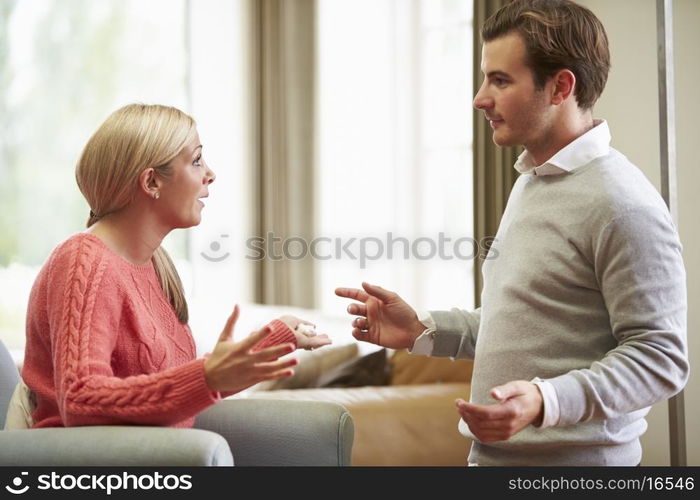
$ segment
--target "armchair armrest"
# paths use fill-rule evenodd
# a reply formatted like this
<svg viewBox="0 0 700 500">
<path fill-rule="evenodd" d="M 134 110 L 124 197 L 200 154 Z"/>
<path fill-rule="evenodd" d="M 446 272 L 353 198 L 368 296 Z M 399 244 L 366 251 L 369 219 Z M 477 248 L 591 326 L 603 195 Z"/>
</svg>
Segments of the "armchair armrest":
<svg viewBox="0 0 700 500">
<path fill-rule="evenodd" d="M 232 451 L 236 465 L 261 466 L 285 466 L 289 465 L 310 466 L 339 466 L 350 465 L 354 428 L 350 415 L 344 407 L 335 403 L 319 401 L 292 401 L 229 399 L 211 407 L 196 417 L 195 427 L 215 432 L 225 437 Z"/>
<path fill-rule="evenodd" d="M 87 426 L 79 427 L 0 431 L 0 465 L 53 466 L 200 466 L 233 465 L 233 460 L 226 440 L 214 433 L 197 429 L 178 429 L 163 427 L 121 426 Z"/>
<path fill-rule="evenodd" d="M 460 434 L 457 427 L 460 418 L 453 403 L 457 397 L 466 397 L 470 392 L 470 385 L 466 383 L 375 386 L 344 388 L 317 388 L 253 392 L 250 397 L 263 401 L 271 399 L 284 400 L 327 401 L 342 405 L 352 416 L 355 430 L 352 454 L 352 464 L 356 466 L 466 466 L 471 441 Z M 237 459 L 236 452 L 232 444 L 232 450 Z"/>
</svg>

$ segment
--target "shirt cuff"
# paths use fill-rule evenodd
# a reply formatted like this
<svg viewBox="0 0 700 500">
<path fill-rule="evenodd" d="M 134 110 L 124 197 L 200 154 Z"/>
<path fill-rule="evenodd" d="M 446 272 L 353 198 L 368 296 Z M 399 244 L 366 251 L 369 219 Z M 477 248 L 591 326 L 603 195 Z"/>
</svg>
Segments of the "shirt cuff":
<svg viewBox="0 0 700 500">
<path fill-rule="evenodd" d="M 478 442 L 478 439 L 474 435 L 470 429 L 468 425 L 464 420 L 465 419 L 460 418 L 458 425 L 458 430 L 460 434 L 467 438 Z"/>
<path fill-rule="evenodd" d="M 434 338 L 436 330 L 436 323 L 428 311 L 416 311 L 419 320 L 426 328 L 416 339 L 412 347 L 407 351 L 411 354 L 428 356 L 432 353 L 434 345 Z"/>
<path fill-rule="evenodd" d="M 542 429 L 555 426 L 559 423 L 560 415 L 560 410 L 558 400 L 554 386 L 549 382 L 538 377 L 536 377 L 530 381 L 537 385 L 543 397 L 543 418 L 541 424 L 538 426 L 534 426 L 535 428 Z"/>
</svg>

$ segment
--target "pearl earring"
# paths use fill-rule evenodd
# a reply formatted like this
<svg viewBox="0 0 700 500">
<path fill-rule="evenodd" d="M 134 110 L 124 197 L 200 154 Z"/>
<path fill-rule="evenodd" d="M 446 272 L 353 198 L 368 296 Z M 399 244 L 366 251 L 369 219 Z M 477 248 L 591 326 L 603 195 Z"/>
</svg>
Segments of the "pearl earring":
<svg viewBox="0 0 700 500">
<path fill-rule="evenodd" d="M 159 192 L 155 192 L 153 195 L 154 199 L 157 199 L 155 200 L 159 199 Z"/>
</svg>

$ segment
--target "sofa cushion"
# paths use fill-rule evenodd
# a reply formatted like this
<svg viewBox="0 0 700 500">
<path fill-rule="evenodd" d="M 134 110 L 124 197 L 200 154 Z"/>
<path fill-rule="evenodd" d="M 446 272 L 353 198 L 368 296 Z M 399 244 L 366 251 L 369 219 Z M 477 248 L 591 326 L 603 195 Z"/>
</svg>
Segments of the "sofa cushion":
<svg viewBox="0 0 700 500">
<path fill-rule="evenodd" d="M 391 385 L 446 383 L 459 383 L 470 382 L 473 366 L 473 360 L 453 360 L 449 358 L 438 358 L 419 355 L 411 355 L 406 349 L 396 351 L 391 358 Z"/>
<path fill-rule="evenodd" d="M 456 398 L 468 399 L 470 392 L 470 384 L 439 384 L 348 388 L 344 389 L 326 388 L 256 392 L 248 397 L 258 399 L 331 401 L 343 405 L 351 414 L 355 428 L 355 436 L 352 451 L 352 464 L 359 466 L 466 466 L 471 441 L 461 435 L 458 431 L 459 416 L 454 403 Z"/>
<path fill-rule="evenodd" d="M 388 385 L 390 378 L 390 366 L 388 362 L 386 349 L 382 349 L 361 357 L 348 361 L 321 375 L 318 380 L 317 387 L 355 387 Z"/>
</svg>

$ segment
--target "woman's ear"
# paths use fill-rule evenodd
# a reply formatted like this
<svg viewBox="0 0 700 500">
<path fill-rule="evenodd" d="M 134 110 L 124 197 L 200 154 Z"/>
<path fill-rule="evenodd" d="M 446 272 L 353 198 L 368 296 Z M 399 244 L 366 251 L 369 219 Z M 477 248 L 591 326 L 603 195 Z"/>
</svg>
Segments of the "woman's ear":
<svg viewBox="0 0 700 500">
<path fill-rule="evenodd" d="M 555 105 L 559 105 L 571 96 L 575 90 L 576 78 L 573 72 L 567 69 L 564 69 L 557 72 L 552 78 L 554 84 L 552 94 L 551 103 Z"/>
<path fill-rule="evenodd" d="M 154 198 L 158 198 L 161 185 L 161 181 L 154 168 L 147 168 L 139 176 L 139 186 L 140 190 L 149 197 Z"/>
</svg>

